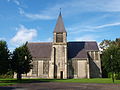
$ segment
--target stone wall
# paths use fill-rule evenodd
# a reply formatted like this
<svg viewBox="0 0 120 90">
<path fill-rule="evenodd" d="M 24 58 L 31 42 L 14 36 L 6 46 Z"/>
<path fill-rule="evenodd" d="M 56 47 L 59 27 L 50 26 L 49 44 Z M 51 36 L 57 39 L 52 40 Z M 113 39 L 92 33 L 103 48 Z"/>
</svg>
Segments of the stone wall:
<svg viewBox="0 0 120 90">
<path fill-rule="evenodd" d="M 52 51 L 53 49 L 50 63 L 50 72 L 49 70 L 50 73 L 49 74 L 50 78 L 61 78 L 61 73 L 62 71 L 63 78 L 67 78 L 67 45 L 65 44 L 56 44 L 54 45 L 53 46 L 53 47 Z"/>
<path fill-rule="evenodd" d="M 75 59 L 76 58 L 68 60 L 67 59 L 67 49 L 66 45 L 53 45 L 52 55 L 51 59 L 47 58 L 39 59 L 33 59 L 33 69 L 31 69 L 29 73 L 25 74 L 23 74 L 23 78 L 55 78 L 55 72 L 56 74 L 56 78 L 60 78 L 61 76 L 61 71 L 63 71 L 63 78 L 90 78 L 88 77 L 93 78 L 97 78 L 101 77 L 101 66 L 100 55 L 98 51 L 89 51 L 88 53 L 88 57 L 90 58 L 82 59 L 77 58 Z M 55 71 L 56 69 L 56 72 Z"/>
<path fill-rule="evenodd" d="M 89 70 L 87 64 L 87 59 L 70 59 L 72 60 L 68 60 L 68 78 L 88 78 L 88 76 L 89 72 L 88 74 Z"/>
<path fill-rule="evenodd" d="M 21 75 L 24 77 L 22 78 L 49 78 L 48 74 L 49 76 L 49 63 L 50 59 L 45 59 L 47 58 L 43 59 L 34 59 L 33 62 L 33 67 L 30 71 L 29 73 Z"/>
<path fill-rule="evenodd" d="M 90 78 L 97 78 L 101 77 L 102 73 L 101 70 L 101 66 L 100 53 L 97 51 L 89 51 L 88 53 L 90 65 Z"/>
<path fill-rule="evenodd" d="M 87 61 L 85 60 L 79 60 L 78 63 L 78 78 L 87 78 Z"/>
</svg>

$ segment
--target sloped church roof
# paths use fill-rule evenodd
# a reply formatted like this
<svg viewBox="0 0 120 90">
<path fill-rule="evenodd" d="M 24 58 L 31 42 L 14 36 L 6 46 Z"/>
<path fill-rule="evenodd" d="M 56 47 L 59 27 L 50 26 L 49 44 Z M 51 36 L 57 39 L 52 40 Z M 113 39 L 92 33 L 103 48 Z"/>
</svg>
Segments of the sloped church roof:
<svg viewBox="0 0 120 90">
<path fill-rule="evenodd" d="M 98 47 L 96 42 L 70 42 L 66 43 L 68 44 L 68 58 L 87 58 L 87 51 L 99 51 Z M 52 46 L 52 42 L 48 42 L 50 43 L 28 43 L 28 47 L 30 51 L 33 58 L 50 58 L 51 56 Z"/>
<path fill-rule="evenodd" d="M 87 52 L 90 51 L 99 51 L 98 47 L 96 42 L 91 42 L 93 41 L 89 42 L 85 41 L 87 42 L 68 42 L 68 58 L 88 58 Z"/>
<path fill-rule="evenodd" d="M 96 42 L 90 42 L 84 41 L 86 42 L 81 41 L 83 42 L 69 42 L 67 43 L 68 49 L 68 54 L 67 52 L 69 60 L 71 58 L 88 58 L 87 53 L 87 51 L 99 51 L 98 47 Z M 52 46 L 52 42 L 45 43 L 41 43 L 40 42 L 36 43 L 28 43 L 28 47 L 30 51 L 33 58 L 51 58 Z M 60 12 L 56 25 L 54 31 L 54 33 L 66 32 L 62 18 L 61 12 Z"/>
<path fill-rule="evenodd" d="M 33 58 L 50 58 L 52 49 L 52 43 L 28 43 L 28 45 L 27 45 L 30 51 Z"/>
</svg>

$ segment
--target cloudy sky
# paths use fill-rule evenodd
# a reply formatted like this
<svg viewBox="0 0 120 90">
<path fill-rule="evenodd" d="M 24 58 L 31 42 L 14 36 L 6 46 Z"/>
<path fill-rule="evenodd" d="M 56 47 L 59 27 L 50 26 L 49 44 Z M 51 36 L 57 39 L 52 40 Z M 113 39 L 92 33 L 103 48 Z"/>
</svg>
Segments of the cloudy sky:
<svg viewBox="0 0 120 90">
<path fill-rule="evenodd" d="M 105 39 L 113 40 L 120 37 L 120 0 L 0 0 L 0 40 L 6 40 L 11 51 L 12 50 L 20 45 L 21 45 L 27 41 L 34 42 L 48 42 L 52 41 L 53 36 L 53 32 L 60 10 L 61 7 L 62 9 L 62 14 L 67 33 L 68 37 L 67 38 L 68 41 L 95 41 L 95 39 L 98 43 Z"/>
</svg>

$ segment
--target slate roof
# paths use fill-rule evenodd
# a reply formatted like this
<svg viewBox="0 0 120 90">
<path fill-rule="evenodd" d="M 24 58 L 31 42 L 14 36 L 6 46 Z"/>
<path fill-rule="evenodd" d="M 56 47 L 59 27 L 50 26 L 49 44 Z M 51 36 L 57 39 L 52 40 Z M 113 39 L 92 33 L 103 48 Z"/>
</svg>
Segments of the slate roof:
<svg viewBox="0 0 120 90">
<path fill-rule="evenodd" d="M 68 42 L 68 58 L 87 58 L 87 51 L 99 51 L 98 47 L 96 42 Z M 30 51 L 33 58 L 50 58 L 51 56 L 52 47 L 52 43 L 28 43 L 28 45 L 27 45 Z"/>
<path fill-rule="evenodd" d="M 87 58 L 87 52 L 90 51 L 99 51 L 98 47 L 96 42 L 68 42 L 68 58 Z"/>
<path fill-rule="evenodd" d="M 61 12 L 60 12 L 56 25 L 54 31 L 55 32 L 59 33 L 60 32 L 66 32 L 62 18 Z"/>
<path fill-rule="evenodd" d="M 50 58 L 51 56 L 52 47 L 52 43 L 28 43 L 27 45 L 33 58 Z"/>
</svg>

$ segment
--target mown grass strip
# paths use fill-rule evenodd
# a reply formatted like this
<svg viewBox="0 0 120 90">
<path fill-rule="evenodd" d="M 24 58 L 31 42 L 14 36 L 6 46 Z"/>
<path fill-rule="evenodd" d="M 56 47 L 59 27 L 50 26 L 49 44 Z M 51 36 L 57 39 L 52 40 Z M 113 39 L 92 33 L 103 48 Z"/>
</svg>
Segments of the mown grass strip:
<svg viewBox="0 0 120 90">
<path fill-rule="evenodd" d="M 4 86 L 9 85 L 20 83 L 26 83 L 39 82 L 37 83 L 44 82 L 60 82 L 73 83 L 113 83 L 111 79 L 112 78 L 94 78 L 92 79 L 23 79 L 20 81 L 19 81 L 15 79 L 0 79 L 0 86 Z M 115 80 L 115 84 L 120 84 L 120 80 Z"/>
</svg>

